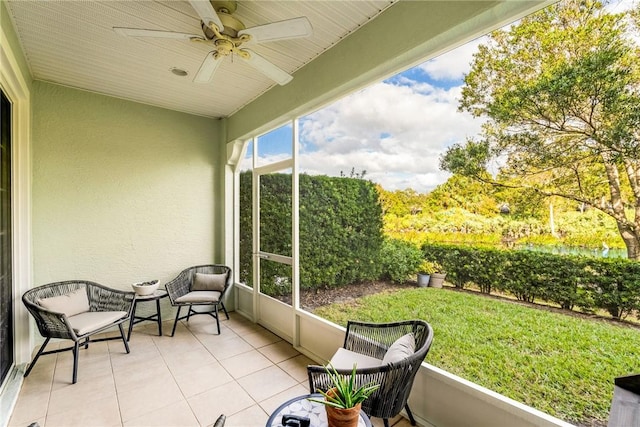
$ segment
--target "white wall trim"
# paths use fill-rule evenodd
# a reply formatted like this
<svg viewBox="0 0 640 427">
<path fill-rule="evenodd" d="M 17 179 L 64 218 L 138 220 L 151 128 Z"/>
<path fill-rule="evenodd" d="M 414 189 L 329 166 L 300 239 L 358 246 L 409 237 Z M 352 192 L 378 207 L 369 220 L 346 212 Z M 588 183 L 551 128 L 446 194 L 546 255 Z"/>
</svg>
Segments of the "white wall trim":
<svg viewBox="0 0 640 427">
<path fill-rule="evenodd" d="M 28 313 L 21 301 L 22 294 L 32 286 L 31 217 L 31 107 L 29 86 L 21 73 L 16 56 L 11 49 L 4 29 L 1 29 L 0 37 L 0 87 L 12 103 L 12 248 L 13 255 L 12 262 L 13 309 L 14 315 L 14 357 L 15 361 L 14 372 L 10 373 L 7 378 L 14 378 L 14 383 L 22 380 L 21 367 L 29 361 L 34 340 L 33 334 L 30 330 Z M 3 413 L 10 415 L 15 399 L 10 396 L 3 396 Z M 6 391 L 21 389 L 15 386 L 7 387 Z M 0 424 L 9 421 L 0 416 Z"/>
<path fill-rule="evenodd" d="M 29 332 L 29 320 L 27 311 L 20 299 L 22 294 L 32 286 L 31 222 L 31 107 L 29 87 L 20 72 L 15 54 L 11 51 L 6 34 L 3 30 L 0 34 L 0 63 L 4 65 L 0 69 L 0 84 L 13 104 L 13 139 L 12 143 L 13 169 L 12 181 L 13 247 L 13 276 L 16 350 L 16 363 L 24 363 L 30 360 L 32 338 Z"/>
</svg>

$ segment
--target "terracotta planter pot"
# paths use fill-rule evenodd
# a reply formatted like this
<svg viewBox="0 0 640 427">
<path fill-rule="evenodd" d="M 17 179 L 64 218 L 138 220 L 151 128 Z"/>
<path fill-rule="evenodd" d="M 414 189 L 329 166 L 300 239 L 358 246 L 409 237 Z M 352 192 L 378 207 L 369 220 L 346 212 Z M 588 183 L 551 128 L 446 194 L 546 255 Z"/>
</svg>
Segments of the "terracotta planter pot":
<svg viewBox="0 0 640 427">
<path fill-rule="evenodd" d="M 436 273 L 432 273 L 430 277 L 429 286 L 431 287 L 438 288 L 442 288 L 443 284 L 446 274 Z"/>
<path fill-rule="evenodd" d="M 361 408 L 361 402 L 354 407 L 346 409 L 335 408 L 330 406 L 325 406 L 327 415 L 328 427 L 358 427 L 359 419 Z M 329 396 L 333 394 L 333 389 L 328 391 Z"/>
</svg>

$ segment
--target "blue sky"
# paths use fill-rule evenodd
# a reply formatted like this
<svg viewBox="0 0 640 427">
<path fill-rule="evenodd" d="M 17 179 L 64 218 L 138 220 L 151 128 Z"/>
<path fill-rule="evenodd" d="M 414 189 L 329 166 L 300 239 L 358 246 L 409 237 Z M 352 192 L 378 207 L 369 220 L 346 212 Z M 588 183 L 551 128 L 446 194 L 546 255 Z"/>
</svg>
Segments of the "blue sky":
<svg viewBox="0 0 640 427">
<path fill-rule="evenodd" d="M 300 165 L 301 172 L 337 176 L 342 172 L 349 174 L 352 168 L 359 172 L 367 170 L 366 177 L 390 190 L 412 188 L 423 193 L 446 181 L 448 174 L 438 169 L 439 156 L 450 145 L 478 132 L 481 122 L 457 111 L 457 104 L 463 81 L 463 75 L 467 71 L 476 42 L 426 62 L 352 94 L 300 119 L 301 136 Z M 273 161 L 290 154 L 291 126 L 284 126 L 260 138 L 260 155 Z"/>
<path fill-rule="evenodd" d="M 357 172 L 367 171 L 366 177 L 390 190 L 411 188 L 420 192 L 428 192 L 448 179 L 449 174 L 439 169 L 439 159 L 449 146 L 478 134 L 483 121 L 457 111 L 464 76 L 469 70 L 473 54 L 483 37 L 396 75 L 384 81 L 371 85 L 300 119 L 301 136 L 300 172 L 338 176 L 343 172 L 348 175 L 352 168 Z M 287 126 L 263 137 L 259 153 L 271 161 L 290 156 L 291 127 Z M 613 3 L 610 8 L 617 12 L 632 7 L 634 0 Z"/>
</svg>

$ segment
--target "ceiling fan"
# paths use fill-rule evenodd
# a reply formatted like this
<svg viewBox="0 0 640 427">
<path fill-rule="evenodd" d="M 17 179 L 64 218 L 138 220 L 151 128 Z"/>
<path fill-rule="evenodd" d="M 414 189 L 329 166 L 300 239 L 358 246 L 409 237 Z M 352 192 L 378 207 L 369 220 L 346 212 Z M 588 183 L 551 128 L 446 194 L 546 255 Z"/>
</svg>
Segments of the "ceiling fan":
<svg viewBox="0 0 640 427">
<path fill-rule="evenodd" d="M 214 50 L 206 56 L 194 78 L 193 82 L 202 83 L 209 82 L 222 61 L 226 56 L 235 55 L 243 60 L 260 72 L 281 85 L 287 84 L 293 77 L 277 66 L 244 46 L 260 43 L 305 37 L 312 35 L 312 27 L 307 17 L 301 17 L 248 28 L 239 20 L 231 15 L 237 10 L 237 2 L 232 0 L 223 1 L 213 0 L 187 0 L 201 19 L 202 35 L 158 30 L 117 27 L 113 28 L 116 33 L 126 36 L 135 37 L 153 37 L 158 38 L 181 39 L 210 44 L 214 46 Z"/>
</svg>

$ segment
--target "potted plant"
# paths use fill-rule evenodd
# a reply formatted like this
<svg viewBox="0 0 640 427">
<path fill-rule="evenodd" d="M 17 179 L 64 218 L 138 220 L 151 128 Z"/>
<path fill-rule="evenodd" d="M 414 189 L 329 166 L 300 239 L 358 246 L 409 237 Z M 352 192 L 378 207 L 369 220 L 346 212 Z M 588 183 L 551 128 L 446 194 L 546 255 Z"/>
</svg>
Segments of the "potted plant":
<svg viewBox="0 0 640 427">
<path fill-rule="evenodd" d="M 352 372 L 349 376 L 340 375 L 333 366 L 329 365 L 326 369 L 332 383 L 332 387 L 326 391 L 318 390 L 324 397 L 324 399 L 309 398 L 308 400 L 326 405 L 328 427 L 354 427 L 358 425 L 359 418 L 362 402 L 366 399 L 379 388 L 379 384 L 369 383 L 361 386 L 357 386 L 356 381 L 356 365 L 354 364 Z"/>
<path fill-rule="evenodd" d="M 423 260 L 418 269 L 417 276 L 417 283 L 419 287 L 427 287 L 430 280 L 430 276 L 435 270 L 434 262 Z"/>
<path fill-rule="evenodd" d="M 429 286 L 436 288 L 442 288 L 444 280 L 446 276 L 446 272 L 442 266 L 438 262 L 433 262 L 432 271 L 430 275 Z"/>
</svg>

